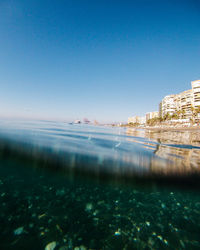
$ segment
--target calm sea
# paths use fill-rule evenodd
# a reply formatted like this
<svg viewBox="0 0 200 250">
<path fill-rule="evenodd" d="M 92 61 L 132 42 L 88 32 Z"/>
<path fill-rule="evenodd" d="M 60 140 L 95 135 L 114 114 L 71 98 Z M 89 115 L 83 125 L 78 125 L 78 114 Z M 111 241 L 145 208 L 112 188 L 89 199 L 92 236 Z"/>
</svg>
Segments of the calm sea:
<svg viewBox="0 0 200 250">
<path fill-rule="evenodd" d="M 73 249 L 77 250 L 100 249 L 200 249 L 200 131 L 154 131 L 82 125 L 74 125 L 49 121 L 28 121 L 0 120 L 0 249 L 4 250 L 11 249 L 30 249 L 60 250 Z"/>
</svg>

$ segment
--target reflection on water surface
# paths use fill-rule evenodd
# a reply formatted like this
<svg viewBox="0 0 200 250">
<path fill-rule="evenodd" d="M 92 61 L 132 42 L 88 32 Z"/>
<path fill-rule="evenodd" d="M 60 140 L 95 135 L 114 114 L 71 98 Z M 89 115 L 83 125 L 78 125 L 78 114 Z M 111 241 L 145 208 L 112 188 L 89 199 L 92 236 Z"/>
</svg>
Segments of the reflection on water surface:
<svg viewBox="0 0 200 250">
<path fill-rule="evenodd" d="M 200 168 L 200 131 L 159 131 L 145 130 L 127 129 L 126 134 L 129 136 L 133 136 L 133 139 L 128 138 L 128 140 L 142 144 L 146 148 L 152 150 L 154 154 L 162 159 L 166 159 L 166 161 L 158 162 L 156 158 L 152 158 L 151 165 L 151 172 L 157 173 L 161 173 L 167 175 L 175 174 L 180 176 L 187 174 L 199 174 Z M 141 138 L 144 138 L 145 140 L 141 142 Z"/>
<path fill-rule="evenodd" d="M 53 249 L 58 250 L 73 249 L 77 250 L 100 249 L 200 249 L 199 234 L 200 230 L 199 161 L 200 150 L 199 139 L 199 132 L 155 132 L 140 130 L 71 125 L 65 123 L 45 122 L 19 122 L 1 121 L 0 132 L 0 228 L 0 249 Z M 188 184 L 194 184 L 193 188 Z M 172 182 L 178 186 L 171 185 Z"/>
<path fill-rule="evenodd" d="M 70 125 L 63 123 L 58 124 L 41 122 L 36 123 L 19 123 L 11 124 L 6 123 L 2 124 L 0 132 L 0 144 L 1 154 L 5 156 L 9 153 L 14 158 L 33 161 L 37 167 L 49 169 L 68 173 L 75 175 L 80 175 L 95 176 L 95 178 L 112 179 L 123 181 L 127 179 L 133 180 L 133 178 L 151 178 L 159 180 L 165 178 L 188 178 L 195 175 L 197 179 L 200 172 L 200 135 L 199 131 L 155 131 L 128 129 L 97 127 L 82 125 Z"/>
</svg>

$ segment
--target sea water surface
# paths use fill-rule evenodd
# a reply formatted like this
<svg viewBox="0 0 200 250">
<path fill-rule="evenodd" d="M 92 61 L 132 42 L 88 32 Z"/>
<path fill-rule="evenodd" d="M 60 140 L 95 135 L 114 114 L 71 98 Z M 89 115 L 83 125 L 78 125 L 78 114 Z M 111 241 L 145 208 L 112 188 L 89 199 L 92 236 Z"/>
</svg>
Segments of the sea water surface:
<svg viewBox="0 0 200 250">
<path fill-rule="evenodd" d="M 50 121 L 28 121 L 0 120 L 0 249 L 57 249 L 61 250 L 70 249 L 80 250 L 93 249 L 200 249 L 200 131 L 154 131 L 70 124 Z"/>
</svg>

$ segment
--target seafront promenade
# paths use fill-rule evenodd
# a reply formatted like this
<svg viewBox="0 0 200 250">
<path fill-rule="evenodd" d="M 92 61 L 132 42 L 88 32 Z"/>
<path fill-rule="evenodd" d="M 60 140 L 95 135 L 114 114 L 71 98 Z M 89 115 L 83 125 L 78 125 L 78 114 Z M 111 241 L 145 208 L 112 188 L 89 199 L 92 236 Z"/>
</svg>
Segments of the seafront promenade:
<svg viewBox="0 0 200 250">
<path fill-rule="evenodd" d="M 165 130 L 178 131 L 176 130 L 181 131 L 188 131 L 186 130 L 199 131 L 200 133 L 200 125 L 195 124 L 193 125 L 188 126 L 179 124 L 175 125 L 171 125 L 167 124 L 163 125 L 162 123 L 162 125 L 146 126 L 135 126 L 128 124 L 124 124 L 120 125 L 116 125 L 118 126 L 128 128 L 139 129 L 152 130 L 156 131 L 154 130 L 163 130 L 167 131 Z"/>
<path fill-rule="evenodd" d="M 176 131 L 186 131 L 190 130 L 195 131 L 199 131 L 200 133 L 200 126 L 191 126 L 187 127 L 179 126 L 152 126 L 154 127 L 150 126 L 145 126 L 147 127 L 143 127 L 143 129 L 148 130 L 161 131 L 159 130 Z"/>
</svg>

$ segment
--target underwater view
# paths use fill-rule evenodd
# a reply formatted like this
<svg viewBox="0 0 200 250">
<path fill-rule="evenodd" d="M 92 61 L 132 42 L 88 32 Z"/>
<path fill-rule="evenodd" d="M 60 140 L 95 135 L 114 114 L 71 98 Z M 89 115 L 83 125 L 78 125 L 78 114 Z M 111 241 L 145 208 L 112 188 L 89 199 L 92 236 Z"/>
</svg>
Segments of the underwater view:
<svg viewBox="0 0 200 250">
<path fill-rule="evenodd" d="M 0 249 L 34 249 L 57 250 L 73 249 L 77 250 L 96 249 L 200 249 L 200 131 L 153 131 L 140 129 L 84 125 L 86 124 L 72 124 L 49 121 L 20 121 L 0 120 L 0 225 L 1 229 L 0 240 Z"/>
</svg>

